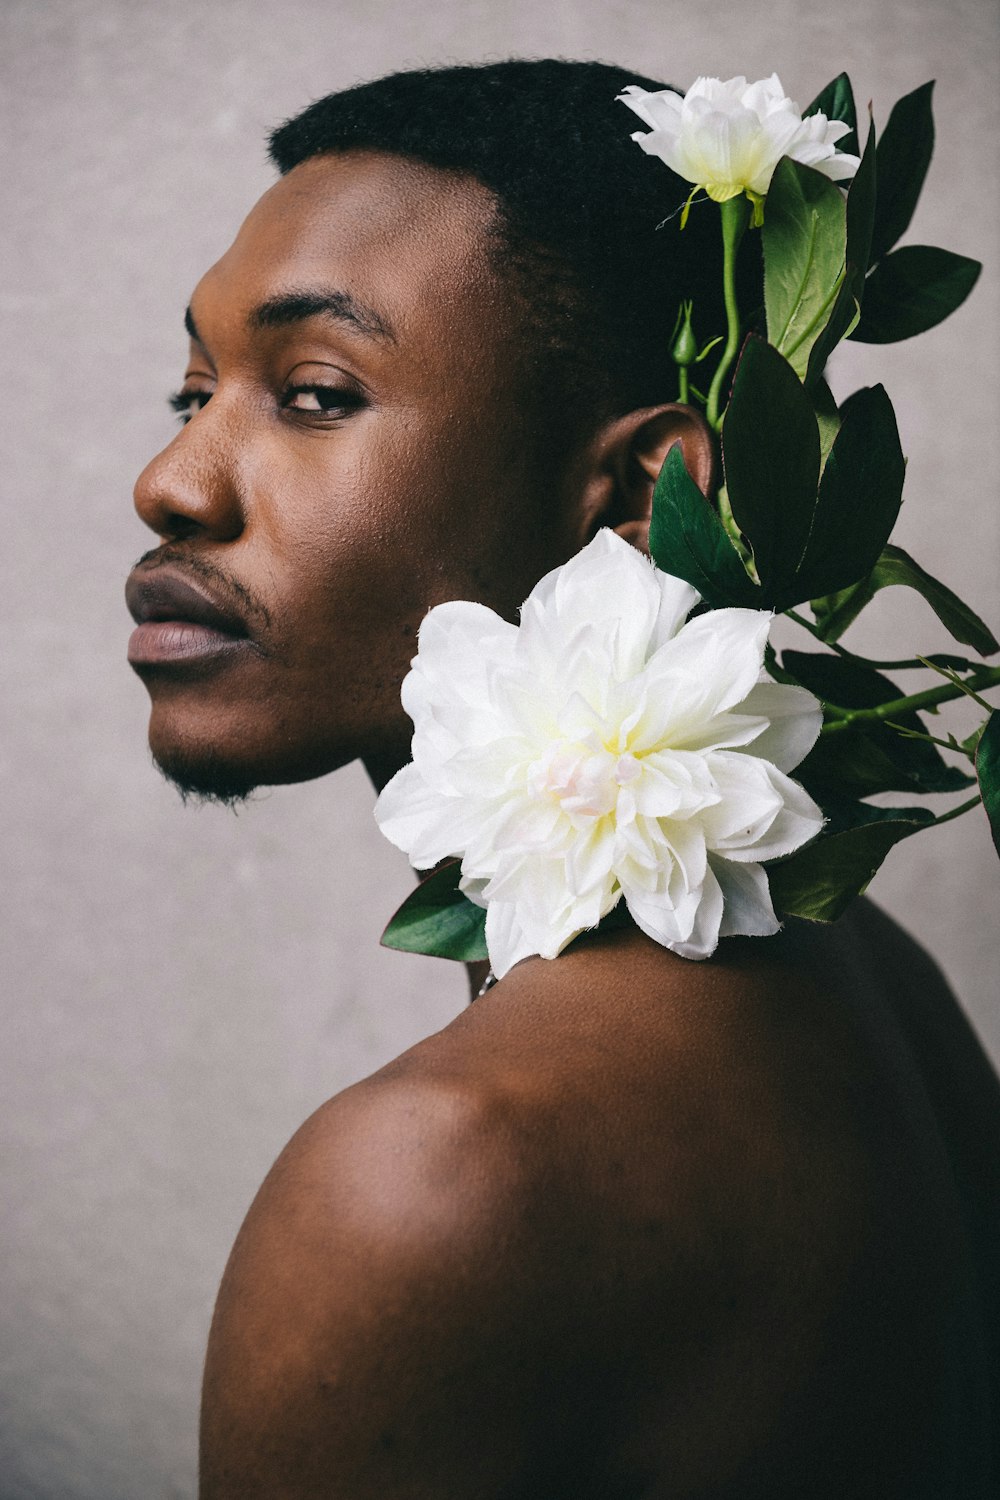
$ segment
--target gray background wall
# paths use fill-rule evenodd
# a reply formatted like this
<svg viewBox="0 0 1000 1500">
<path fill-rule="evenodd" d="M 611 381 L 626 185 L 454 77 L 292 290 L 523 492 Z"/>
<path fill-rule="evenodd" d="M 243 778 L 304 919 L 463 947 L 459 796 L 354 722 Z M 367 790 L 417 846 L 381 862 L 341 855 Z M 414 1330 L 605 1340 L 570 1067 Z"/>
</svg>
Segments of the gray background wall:
<svg viewBox="0 0 1000 1500">
<path fill-rule="evenodd" d="M 852 348 L 836 372 L 839 389 L 883 377 L 895 399 L 911 470 L 899 539 L 997 622 L 998 199 L 998 13 L 991 0 L 855 0 L 683 5 L 677 0 L 466 0 L 421 7 L 396 0 L 174 0 L 160 7 L 120 0 L 2 0 L 0 26 L 5 188 L 0 300 L 5 314 L 0 593 L 4 717 L 0 753 L 4 1020 L 0 1051 L 4 1120 L 0 1496 L 89 1500 L 192 1495 L 199 1368 L 214 1292 L 233 1236 L 256 1185 L 295 1126 L 323 1099 L 451 1018 L 463 1004 L 462 976 L 452 966 L 380 952 L 379 927 L 409 886 L 406 868 L 371 824 L 371 794 L 357 767 L 315 784 L 263 794 L 237 817 L 220 810 L 185 810 L 152 770 L 144 747 L 145 693 L 124 665 L 123 575 L 147 542 L 129 507 L 131 480 L 172 429 L 162 398 L 182 374 L 181 308 L 270 176 L 261 147 L 266 128 L 327 90 L 401 66 L 519 54 L 608 58 L 688 84 L 698 72 L 761 76 L 775 69 L 802 103 L 843 66 L 882 122 L 897 95 L 936 75 L 940 143 L 914 237 L 980 256 L 988 269 L 971 303 L 938 332 L 884 352 Z M 877 882 L 875 893 L 939 955 L 996 1055 L 1000 1051 L 994 951 L 999 881 L 984 822 L 976 817 L 899 850 Z M 882 624 L 856 641 L 881 654 L 945 644 L 922 607 L 897 591 L 883 597 Z"/>
</svg>

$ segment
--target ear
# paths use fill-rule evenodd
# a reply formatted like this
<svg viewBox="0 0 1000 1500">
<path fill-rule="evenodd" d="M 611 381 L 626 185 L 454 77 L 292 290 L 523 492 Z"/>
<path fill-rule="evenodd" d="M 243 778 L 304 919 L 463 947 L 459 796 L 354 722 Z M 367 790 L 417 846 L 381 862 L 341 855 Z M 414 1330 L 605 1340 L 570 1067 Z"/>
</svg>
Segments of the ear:
<svg viewBox="0 0 1000 1500">
<path fill-rule="evenodd" d="M 644 552 L 648 552 L 648 535 L 654 485 L 669 450 L 679 442 L 689 475 L 706 497 L 712 492 L 716 458 L 716 440 L 702 414 L 691 406 L 673 403 L 635 410 L 608 423 L 597 436 L 590 452 L 589 480 L 585 500 L 585 512 L 589 536 L 601 526 L 607 526 Z"/>
</svg>

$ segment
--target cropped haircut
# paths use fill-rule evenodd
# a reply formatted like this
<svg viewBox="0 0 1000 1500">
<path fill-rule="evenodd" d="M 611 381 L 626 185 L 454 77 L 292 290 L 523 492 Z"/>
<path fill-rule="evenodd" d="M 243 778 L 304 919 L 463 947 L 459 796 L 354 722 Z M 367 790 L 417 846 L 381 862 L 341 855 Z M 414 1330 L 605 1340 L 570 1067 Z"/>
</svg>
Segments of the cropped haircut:
<svg viewBox="0 0 1000 1500">
<path fill-rule="evenodd" d="M 630 82 L 652 90 L 668 86 L 604 63 L 542 59 L 401 72 L 321 98 L 271 133 L 270 156 L 283 175 L 305 160 L 330 152 L 373 149 L 472 177 L 493 193 L 499 210 L 493 263 L 512 281 L 527 315 L 525 352 L 537 395 L 558 393 L 585 408 L 581 415 L 610 416 L 677 398 L 677 373 L 670 357 L 670 336 L 682 298 L 693 299 L 696 336 L 703 342 L 725 331 L 725 314 L 721 296 L 721 237 L 716 213 L 695 202 L 686 229 L 680 230 L 679 212 L 691 188 L 629 138 L 639 121 L 615 96 Z M 760 294 L 752 283 L 743 293 L 750 307 Z"/>
</svg>

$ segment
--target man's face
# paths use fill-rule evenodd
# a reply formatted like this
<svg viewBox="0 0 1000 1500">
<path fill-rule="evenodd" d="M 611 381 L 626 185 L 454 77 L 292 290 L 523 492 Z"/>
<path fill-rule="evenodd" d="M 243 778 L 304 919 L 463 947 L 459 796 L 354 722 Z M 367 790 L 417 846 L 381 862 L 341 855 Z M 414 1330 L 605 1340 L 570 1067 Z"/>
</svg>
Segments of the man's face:
<svg viewBox="0 0 1000 1500">
<path fill-rule="evenodd" d="M 182 392 L 187 424 L 138 479 L 136 509 L 163 543 L 132 572 L 127 596 L 138 622 L 128 656 L 151 694 L 150 744 L 163 770 L 188 787 L 232 796 L 257 784 L 309 779 L 361 755 L 378 781 L 408 758 L 410 725 L 399 704 L 399 690 L 426 609 L 448 598 L 477 598 L 511 618 L 537 578 L 580 546 L 580 520 L 568 494 L 552 493 L 544 439 L 525 418 L 518 323 L 512 294 L 489 257 L 494 200 L 479 184 L 384 154 L 352 153 L 308 160 L 276 184 L 252 211 L 232 247 L 196 287 L 190 310 L 194 334 Z"/>
</svg>

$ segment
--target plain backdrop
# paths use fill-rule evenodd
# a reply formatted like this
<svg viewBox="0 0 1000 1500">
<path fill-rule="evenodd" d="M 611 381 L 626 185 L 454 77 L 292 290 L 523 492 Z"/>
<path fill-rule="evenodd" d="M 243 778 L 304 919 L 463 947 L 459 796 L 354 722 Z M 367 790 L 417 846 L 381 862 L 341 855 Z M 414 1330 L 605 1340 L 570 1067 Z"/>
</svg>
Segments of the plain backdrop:
<svg viewBox="0 0 1000 1500">
<path fill-rule="evenodd" d="M 193 1495 L 198 1381 L 210 1310 L 229 1247 L 254 1190 L 289 1134 L 319 1102 L 449 1020 L 464 1004 L 463 975 L 453 965 L 381 952 L 378 933 L 410 883 L 404 860 L 376 834 L 370 790 L 359 770 L 258 796 L 241 814 L 184 807 L 152 769 L 145 746 L 146 693 L 125 666 L 124 574 L 149 541 L 129 507 L 132 478 L 172 432 L 163 398 L 183 373 L 182 309 L 198 276 L 227 245 L 246 210 L 271 179 L 262 144 L 266 129 L 323 93 L 401 66 L 546 54 L 616 61 L 686 86 L 698 73 L 779 75 L 803 103 L 844 67 L 882 124 L 894 99 L 934 75 L 940 143 L 911 240 L 942 244 L 986 261 L 981 286 L 951 322 L 915 342 L 880 351 L 853 346 L 834 369 L 838 391 L 883 378 L 895 401 L 910 467 L 899 541 L 997 623 L 1000 558 L 997 494 L 998 13 L 992 0 L 855 0 L 683 5 L 677 0 L 441 0 L 429 7 L 393 0 L 170 0 L 2 0 L 0 20 L 3 139 L 3 526 L 0 550 L 4 1031 L 0 1043 L 4 1129 L 0 1477 L 1 1500 L 157 1500 Z M 873 892 L 938 955 L 995 1055 L 1000 1052 L 995 956 L 999 868 L 978 815 L 908 844 L 891 857 Z M 883 655 L 947 644 L 923 604 L 895 589 L 855 643 Z"/>
</svg>

